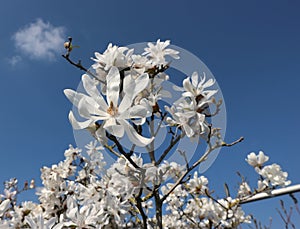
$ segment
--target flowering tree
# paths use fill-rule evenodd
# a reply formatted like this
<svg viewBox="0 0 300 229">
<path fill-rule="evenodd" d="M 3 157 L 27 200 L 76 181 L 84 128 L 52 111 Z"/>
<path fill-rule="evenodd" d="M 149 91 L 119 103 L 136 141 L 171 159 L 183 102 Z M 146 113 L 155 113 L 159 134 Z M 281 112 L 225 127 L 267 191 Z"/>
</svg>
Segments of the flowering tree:
<svg viewBox="0 0 300 229">
<path fill-rule="evenodd" d="M 224 198 L 215 198 L 206 178 L 196 169 L 210 157 L 211 153 L 222 147 L 230 147 L 240 142 L 244 138 L 228 143 L 224 141 L 219 127 L 213 125 L 212 117 L 217 116 L 221 108 L 222 101 L 215 98 L 218 92 L 213 86 L 216 80 L 206 78 L 205 74 L 195 72 L 183 80 L 182 84 L 173 87 L 182 96 L 172 104 L 164 104 L 164 98 L 172 96 L 170 92 L 164 88 L 164 83 L 173 78 L 166 73 L 172 63 L 168 59 L 180 59 L 180 53 L 169 47 L 170 41 L 149 43 L 142 54 L 136 54 L 133 49 L 109 45 L 103 54 L 95 52 L 94 63 L 89 71 L 79 63 L 75 63 L 69 58 L 73 47 L 71 38 L 65 44 L 67 52 L 63 57 L 72 64 L 87 72 L 82 77 L 83 92 L 67 89 L 63 91 L 75 108 L 69 115 L 69 119 L 74 129 L 89 131 L 94 140 L 88 143 L 84 149 L 74 148 L 71 144 L 64 154 L 65 160 L 51 167 L 43 167 L 41 171 L 42 187 L 37 189 L 38 203 L 27 201 L 17 204 L 17 193 L 34 187 L 34 181 L 25 185 L 22 190 L 18 189 L 17 178 L 6 182 L 0 205 L 0 228 L 212 228 L 235 228 L 244 223 L 250 223 L 252 218 L 243 212 L 241 205 L 260 193 L 264 193 L 290 184 L 285 173 L 278 164 L 265 165 L 269 158 L 262 152 L 249 154 L 246 161 L 258 175 L 257 187 L 251 188 L 247 182 L 242 180 L 236 194 L 232 196 L 227 192 Z M 206 145 L 204 152 L 198 153 L 195 160 L 189 160 L 185 151 L 177 149 L 178 155 L 182 158 L 183 164 L 166 160 L 176 147 L 179 141 L 185 138 Z M 158 148 L 155 144 L 162 129 L 167 129 L 168 140 Z M 108 151 L 116 161 L 108 166 L 103 155 Z M 130 142 L 130 147 L 126 146 L 124 139 Z M 142 148 L 142 153 L 135 149 Z"/>
</svg>

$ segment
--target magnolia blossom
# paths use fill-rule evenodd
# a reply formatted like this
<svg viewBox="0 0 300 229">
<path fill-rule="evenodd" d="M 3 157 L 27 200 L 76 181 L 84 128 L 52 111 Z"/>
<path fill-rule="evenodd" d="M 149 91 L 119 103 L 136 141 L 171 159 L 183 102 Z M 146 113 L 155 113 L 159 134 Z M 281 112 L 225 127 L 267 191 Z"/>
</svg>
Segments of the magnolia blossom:
<svg viewBox="0 0 300 229">
<path fill-rule="evenodd" d="M 8 210 L 9 208 L 9 206 L 11 203 L 10 199 L 5 199 L 0 205 L 0 218 L 4 213 L 4 212 Z"/>
<path fill-rule="evenodd" d="M 131 65 L 131 58 L 130 58 L 133 52 L 133 49 L 129 50 L 128 49 L 127 47 L 119 47 L 110 43 L 107 48 L 103 54 L 98 53 L 100 52 L 95 52 L 95 58 L 91 58 L 92 60 L 96 62 L 96 63 L 92 65 L 92 68 L 95 69 L 98 74 L 101 72 L 102 73 L 107 72 L 111 69 L 110 68 L 114 66 L 120 68 L 124 68 Z"/>
<path fill-rule="evenodd" d="M 165 48 L 170 45 L 170 40 L 169 40 L 162 42 L 161 42 L 159 38 L 156 43 L 157 44 L 148 43 L 148 48 L 145 48 L 145 52 L 143 54 L 149 57 L 150 57 L 151 61 L 153 65 L 163 65 L 167 64 L 165 57 L 168 56 L 170 56 L 175 59 L 179 59 L 178 53 L 180 53 L 177 51 L 169 48 Z"/>
<path fill-rule="evenodd" d="M 288 180 L 287 179 L 288 174 L 287 172 L 283 172 L 281 168 L 278 164 L 273 164 L 263 167 L 260 171 L 259 169 L 259 174 L 264 178 L 264 182 L 266 185 L 270 183 L 273 186 L 285 186 L 290 184 L 292 182 Z"/>
<path fill-rule="evenodd" d="M 199 77 L 197 72 L 194 72 L 191 77 L 192 78 L 188 77 L 183 81 L 183 87 L 185 91 L 182 95 L 185 97 L 194 97 L 198 103 L 202 100 L 206 100 L 210 99 L 213 95 L 217 93 L 217 90 L 205 90 L 205 89 L 214 85 L 215 84 L 215 80 L 214 79 L 210 79 L 206 81 L 206 77 L 204 72 L 203 74 L 203 78 Z"/>
<path fill-rule="evenodd" d="M 53 227 L 56 222 L 56 218 L 54 217 L 46 221 L 42 215 L 38 215 L 38 216 L 33 218 L 31 217 L 26 216 L 25 218 L 25 222 L 31 227 L 29 228 L 36 229 L 57 229 L 60 227 Z"/>
<path fill-rule="evenodd" d="M 196 194 L 205 194 L 205 191 L 208 190 L 207 186 L 208 182 L 208 179 L 206 177 L 202 176 L 199 177 L 198 174 L 198 172 L 195 172 L 193 177 L 188 183 L 188 188 L 189 188 L 191 193 Z"/>
<path fill-rule="evenodd" d="M 124 80 L 124 95 L 120 103 L 119 101 L 120 85 L 120 76 L 119 71 L 116 67 L 112 67 L 106 78 L 107 82 L 106 101 L 93 83 L 88 75 L 83 75 L 82 79 L 84 87 L 89 96 L 81 94 L 69 89 L 65 90 L 65 94 L 69 99 L 78 109 L 79 114 L 88 120 L 84 122 L 77 122 L 71 110 L 69 117 L 74 129 L 81 129 L 86 128 L 99 121 L 103 121 L 100 128 L 103 128 L 111 134 L 117 137 L 123 137 L 125 131 L 132 142 L 137 145 L 142 146 L 148 145 L 154 138 L 146 138 L 138 134 L 132 126 L 127 120 L 134 119 L 141 119 L 140 124 L 144 122 L 146 117 L 150 114 L 150 112 L 145 105 L 133 105 L 133 100 L 137 94 L 143 90 L 147 85 L 149 81 L 149 77 L 146 73 L 141 75 L 136 79 L 132 79 L 129 74 Z"/>
<path fill-rule="evenodd" d="M 245 197 L 250 195 L 251 193 L 251 189 L 248 183 L 246 182 L 242 182 L 239 187 L 238 194 L 237 192 L 239 198 L 240 197 Z"/>
<path fill-rule="evenodd" d="M 257 155 L 253 152 L 248 155 L 246 160 L 248 163 L 250 165 L 254 167 L 260 167 L 266 162 L 269 160 L 269 157 L 265 155 L 262 151 L 259 151 L 259 154 Z"/>
</svg>

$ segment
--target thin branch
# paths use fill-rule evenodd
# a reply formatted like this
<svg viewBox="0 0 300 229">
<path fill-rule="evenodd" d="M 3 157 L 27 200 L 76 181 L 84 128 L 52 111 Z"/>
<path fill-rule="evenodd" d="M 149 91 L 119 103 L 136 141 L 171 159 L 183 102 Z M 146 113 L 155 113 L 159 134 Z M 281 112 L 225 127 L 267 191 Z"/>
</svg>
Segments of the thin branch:
<svg viewBox="0 0 300 229">
<path fill-rule="evenodd" d="M 195 168 L 201 163 L 206 160 L 208 155 L 214 150 L 223 146 L 232 146 L 238 143 L 243 140 L 242 136 L 241 138 L 229 144 L 225 143 L 223 143 L 220 145 L 215 145 L 211 147 L 208 148 L 206 152 L 202 155 L 200 159 L 197 161 L 185 171 L 177 181 L 167 193 L 162 197 L 161 201 L 163 202 L 176 188 L 179 185 L 183 182 L 183 180 L 187 175 L 187 174 Z"/>
<path fill-rule="evenodd" d="M 69 55 L 67 54 L 64 55 L 63 53 L 62 57 L 67 60 L 70 64 L 80 69 L 81 70 L 86 72 L 94 78 L 104 84 L 105 84 L 107 83 L 98 78 L 90 71 L 86 68 L 82 66 L 80 59 L 77 63 L 76 63 L 70 59 Z"/>
<path fill-rule="evenodd" d="M 234 145 L 243 141 L 244 139 L 244 137 L 240 137 L 239 139 L 233 142 L 228 144 L 229 143 L 222 142 L 222 146 L 229 147 L 230 147 Z"/>
<path fill-rule="evenodd" d="M 124 149 L 123 148 L 123 147 L 115 136 L 108 133 L 106 134 L 109 139 L 115 143 L 117 147 L 119 152 L 131 163 L 133 167 L 137 169 L 141 169 L 132 159 L 130 156 L 130 153 L 126 153 Z"/>
<path fill-rule="evenodd" d="M 113 151 L 113 146 L 109 146 L 108 144 L 104 144 L 104 147 L 107 149 L 116 156 L 119 157 L 121 157 L 121 154 L 120 154 L 114 150 Z"/>
<path fill-rule="evenodd" d="M 155 164 L 156 166 L 160 164 L 164 159 L 170 151 L 183 136 L 181 133 L 180 135 L 178 135 L 175 139 L 175 140 L 172 139 L 169 146 L 168 146 L 160 157 L 158 161 Z"/>
</svg>

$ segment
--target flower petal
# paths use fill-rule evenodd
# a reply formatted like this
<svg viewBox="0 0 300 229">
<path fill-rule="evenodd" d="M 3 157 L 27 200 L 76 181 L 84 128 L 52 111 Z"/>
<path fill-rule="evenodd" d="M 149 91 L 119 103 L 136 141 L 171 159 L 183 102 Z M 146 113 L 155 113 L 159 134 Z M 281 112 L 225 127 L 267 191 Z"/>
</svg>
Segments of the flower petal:
<svg viewBox="0 0 300 229">
<path fill-rule="evenodd" d="M 193 72 L 191 79 L 192 79 L 192 84 L 196 89 L 198 82 L 198 73 L 197 72 Z"/>
<path fill-rule="evenodd" d="M 151 143 L 154 139 L 154 137 L 150 138 L 142 137 L 144 136 L 139 135 L 133 127 L 125 120 L 119 120 L 120 124 L 123 125 L 126 132 L 128 136 L 128 137 L 132 142 L 138 146 L 145 146 Z"/>
<path fill-rule="evenodd" d="M 69 114 L 69 120 L 73 128 L 73 129 L 77 130 L 80 129 L 84 129 L 90 126 L 93 122 L 92 120 L 87 120 L 83 122 L 80 122 L 76 120 L 72 111 L 70 111 Z"/>
<path fill-rule="evenodd" d="M 190 81 L 190 77 L 187 77 L 187 78 L 183 80 L 183 86 L 186 91 L 193 92 L 193 87 Z"/>
<path fill-rule="evenodd" d="M 124 135 L 124 127 L 122 125 L 116 124 L 116 123 L 115 121 L 113 125 L 113 123 L 109 123 L 108 125 L 108 121 L 110 120 L 107 120 L 104 125 L 103 128 L 106 130 L 111 134 L 117 137 L 123 137 Z"/>
<path fill-rule="evenodd" d="M 149 77 L 147 73 L 144 73 L 135 79 L 130 75 L 126 76 L 124 79 L 124 89 L 125 95 L 120 104 L 119 109 L 119 110 L 121 113 L 127 109 L 128 109 L 136 95 L 140 92 L 146 88 L 149 82 Z"/>
<path fill-rule="evenodd" d="M 82 77 L 82 80 L 85 91 L 97 102 L 99 106 L 106 110 L 107 110 L 108 107 L 104 99 L 101 94 L 100 94 L 94 81 L 86 74 L 85 73 Z"/>
<path fill-rule="evenodd" d="M 69 100 L 75 107 L 78 107 L 78 104 L 79 102 L 85 95 L 81 93 L 79 93 L 71 89 L 65 89 L 64 92 L 65 95 Z"/>
<path fill-rule="evenodd" d="M 90 99 L 84 98 L 79 101 L 78 108 L 78 113 L 83 117 L 89 119 L 93 118 L 95 120 L 93 121 L 100 120 L 104 120 L 108 118 L 109 116 L 110 115 L 106 112 L 96 108 L 98 107 L 96 102 L 90 98 L 88 97 Z"/>
<path fill-rule="evenodd" d="M 110 70 L 107 76 L 107 93 L 106 91 L 108 106 L 112 102 L 114 106 L 117 106 L 118 104 L 119 95 L 120 81 L 120 76 L 119 71 L 117 67 L 113 66 Z"/>
</svg>

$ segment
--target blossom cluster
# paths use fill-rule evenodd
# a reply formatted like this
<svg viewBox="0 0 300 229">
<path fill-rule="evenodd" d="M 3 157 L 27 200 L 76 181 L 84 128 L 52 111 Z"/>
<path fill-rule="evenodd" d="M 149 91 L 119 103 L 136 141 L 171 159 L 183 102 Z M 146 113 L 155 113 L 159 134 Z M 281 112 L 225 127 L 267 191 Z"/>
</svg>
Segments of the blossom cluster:
<svg viewBox="0 0 300 229">
<path fill-rule="evenodd" d="M 65 152 L 65 160 L 49 167 L 43 167 L 41 171 L 42 187 L 37 188 L 38 203 L 27 201 L 17 204 L 15 197 L 16 193 L 17 179 L 6 182 L 6 188 L 0 204 L 0 228 L 65 228 L 141 228 L 140 211 L 136 204 L 136 199 L 140 191 L 139 185 L 143 182 L 144 188 L 144 193 L 142 197 L 142 207 L 147 215 L 147 222 L 148 228 L 155 228 L 156 221 L 153 201 L 150 197 L 154 186 L 159 183 L 164 183 L 159 194 L 164 196 L 175 183 L 166 181 L 171 178 L 173 181 L 183 173 L 183 167 L 174 162 L 170 163 L 165 161 L 157 168 L 148 163 L 144 163 L 142 157 L 135 155 L 131 156 L 132 160 L 144 170 L 144 178 L 124 157 L 120 157 L 109 169 L 104 170 L 105 164 L 102 153 L 103 148 L 95 142 L 91 142 L 86 147 L 86 151 L 70 146 Z M 212 198 L 207 178 L 196 171 L 187 182 L 176 187 L 165 200 L 165 213 L 163 217 L 163 228 L 203 228 L 220 227 L 233 228 L 242 223 L 249 223 L 252 219 L 246 215 L 239 204 L 240 199 L 229 197 L 218 199 Z M 249 154 L 247 159 L 252 158 L 253 154 Z M 237 195 L 241 197 L 241 188 Z M 251 196 L 250 190 L 246 195 Z M 273 183 L 269 183 L 269 189 Z"/>
<path fill-rule="evenodd" d="M 134 54 L 134 50 L 109 44 L 106 50 L 103 54 L 97 52 L 92 60 L 96 62 L 92 66 L 93 73 L 89 73 L 82 75 L 82 83 L 86 93 L 77 92 L 71 89 L 66 89 L 64 93 L 77 109 L 80 117 L 84 119 L 82 123 L 75 118 L 73 111 L 70 111 L 69 116 L 70 121 L 74 129 L 89 129 L 95 137 L 103 143 L 107 140 L 107 133 L 119 138 L 123 138 L 125 132 L 132 143 L 138 146 L 145 146 L 150 144 L 153 140 L 155 136 L 144 136 L 138 131 L 136 127 L 145 124 L 146 119 L 152 115 L 162 115 L 162 107 L 160 107 L 159 100 L 172 95 L 162 87 L 163 82 L 169 80 L 169 76 L 164 72 L 169 66 L 167 59 L 173 58 L 178 59 L 178 51 L 168 48 L 170 41 L 161 42 L 159 39 L 155 44 L 149 43 L 143 54 Z M 207 121 L 209 104 L 217 104 L 213 96 L 218 90 L 209 90 L 208 88 L 214 85 L 215 81 L 211 79 L 206 80 L 205 73 L 202 77 L 198 77 L 198 73 L 194 72 L 191 77 L 188 76 L 183 82 L 183 88 L 177 87 L 177 90 L 182 90 L 182 97 L 170 107 L 164 107 L 168 115 L 165 120 L 167 125 L 178 127 L 187 137 L 196 137 L 208 132 L 208 126 Z"/>
</svg>

